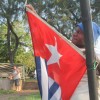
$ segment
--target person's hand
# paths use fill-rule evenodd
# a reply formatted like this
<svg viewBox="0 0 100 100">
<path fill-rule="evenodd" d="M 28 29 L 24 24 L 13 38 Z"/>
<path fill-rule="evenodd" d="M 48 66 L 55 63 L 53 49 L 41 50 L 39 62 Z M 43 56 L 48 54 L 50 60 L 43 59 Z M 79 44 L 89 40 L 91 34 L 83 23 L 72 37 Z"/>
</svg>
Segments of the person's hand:
<svg viewBox="0 0 100 100">
<path fill-rule="evenodd" d="M 12 77 L 14 76 L 10 75 L 9 74 L 8 79 L 12 80 L 14 78 Z"/>
<path fill-rule="evenodd" d="M 28 8 L 36 14 L 37 14 L 35 10 L 31 4 L 26 5 L 27 9 Z"/>
</svg>

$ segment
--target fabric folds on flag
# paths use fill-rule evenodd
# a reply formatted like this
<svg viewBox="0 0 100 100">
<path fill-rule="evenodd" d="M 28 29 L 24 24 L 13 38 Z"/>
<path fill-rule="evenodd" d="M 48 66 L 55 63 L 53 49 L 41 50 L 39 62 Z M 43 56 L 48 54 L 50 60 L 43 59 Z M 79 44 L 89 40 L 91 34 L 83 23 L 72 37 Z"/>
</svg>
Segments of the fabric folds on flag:
<svg viewBox="0 0 100 100">
<path fill-rule="evenodd" d="M 84 74 L 86 70 L 86 63 L 85 59 L 73 44 L 67 40 L 53 28 L 44 21 L 37 15 L 33 13 L 30 9 L 27 8 L 26 11 L 28 18 L 29 25 L 31 33 L 33 46 L 34 52 L 34 54 L 36 58 L 36 66 L 38 82 L 39 87 L 42 100 L 70 100 L 70 99 L 74 92 L 76 88 Z"/>
</svg>

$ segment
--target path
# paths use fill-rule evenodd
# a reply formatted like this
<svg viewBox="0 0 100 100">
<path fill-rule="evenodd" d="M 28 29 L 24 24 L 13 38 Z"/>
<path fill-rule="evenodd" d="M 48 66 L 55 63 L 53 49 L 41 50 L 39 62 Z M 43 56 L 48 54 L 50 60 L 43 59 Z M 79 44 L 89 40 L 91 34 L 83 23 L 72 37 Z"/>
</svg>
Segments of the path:
<svg viewBox="0 0 100 100">
<path fill-rule="evenodd" d="M 21 96 L 26 96 L 31 94 L 32 93 L 37 93 L 39 91 L 37 90 L 23 90 L 25 91 L 16 92 L 18 93 L 6 94 L 0 95 L 0 100 L 9 100 L 9 98 Z"/>
</svg>

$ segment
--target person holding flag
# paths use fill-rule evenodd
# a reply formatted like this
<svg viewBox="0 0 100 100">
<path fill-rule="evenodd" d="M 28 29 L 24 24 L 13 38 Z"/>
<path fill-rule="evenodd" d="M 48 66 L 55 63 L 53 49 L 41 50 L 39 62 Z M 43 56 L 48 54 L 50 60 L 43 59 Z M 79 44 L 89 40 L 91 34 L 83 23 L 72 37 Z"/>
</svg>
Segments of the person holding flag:
<svg viewBox="0 0 100 100">
<path fill-rule="evenodd" d="M 84 36 L 84 32 L 83 25 L 84 24 L 81 23 L 77 24 L 76 32 L 74 33 L 72 39 L 72 43 L 79 47 L 79 48 L 84 49 L 84 54 L 85 52 L 85 47 Z M 100 61 L 100 26 L 98 25 L 94 22 L 92 22 L 93 32 L 94 44 L 94 48 L 96 59 L 98 61 L 98 65 Z M 98 66 L 98 70 L 97 74 L 100 75 L 100 69 Z"/>
<path fill-rule="evenodd" d="M 94 22 L 92 22 L 93 31 L 94 45 L 95 54 L 97 62 L 98 62 L 97 73 L 98 74 L 100 75 L 100 67 L 99 69 L 100 65 L 100 27 Z M 77 27 L 75 32 L 72 37 L 72 43 L 79 47 L 84 53 L 85 55 L 85 47 L 84 36 L 84 32 L 83 25 L 84 24 L 81 23 L 77 24 Z M 75 96 L 74 94 L 73 97 L 74 99 L 76 95 L 77 97 L 80 93 L 80 97 L 79 95 L 80 99 L 77 100 L 83 100 L 81 98 L 84 92 L 84 94 L 83 99 L 86 94 L 87 96 L 87 98 L 88 98 L 89 94 L 88 85 L 87 73 L 86 72 L 84 76 L 81 81 L 81 83 L 80 81 L 78 88 L 79 86 L 79 91 L 77 87 L 76 92 L 74 92 Z M 90 100 L 88 99 L 86 99 L 84 100 Z"/>
<path fill-rule="evenodd" d="M 80 51 L 78 47 L 83 48 L 85 44 L 84 41 L 84 36 L 79 24 L 78 23 L 78 28 L 73 36 L 72 41 L 72 43 L 67 40 L 60 34 L 56 31 L 39 17 L 34 9 L 31 5 L 26 5 L 26 11 L 30 28 L 31 33 L 34 52 L 36 59 L 36 66 L 37 76 L 40 92 L 42 100 L 89 100 L 88 85 L 87 77 L 86 72 L 86 62 L 84 54 Z M 75 35 L 76 33 L 76 37 Z"/>
</svg>

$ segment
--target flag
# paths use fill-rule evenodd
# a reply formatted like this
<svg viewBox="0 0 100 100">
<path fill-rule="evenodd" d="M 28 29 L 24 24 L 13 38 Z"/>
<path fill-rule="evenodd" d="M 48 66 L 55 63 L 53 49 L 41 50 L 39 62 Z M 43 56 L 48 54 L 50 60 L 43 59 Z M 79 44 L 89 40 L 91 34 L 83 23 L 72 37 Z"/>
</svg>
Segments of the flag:
<svg viewBox="0 0 100 100">
<path fill-rule="evenodd" d="M 71 42 L 66 39 L 53 28 L 49 25 L 36 14 L 31 11 L 31 10 L 27 8 L 26 11 L 28 19 L 30 29 L 31 33 L 32 41 L 36 63 L 36 67 L 38 83 L 42 100 L 70 100 L 70 99 L 86 70 L 86 63 L 85 59 L 78 50 Z"/>
</svg>

